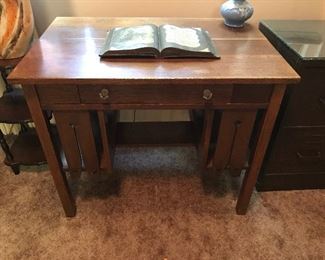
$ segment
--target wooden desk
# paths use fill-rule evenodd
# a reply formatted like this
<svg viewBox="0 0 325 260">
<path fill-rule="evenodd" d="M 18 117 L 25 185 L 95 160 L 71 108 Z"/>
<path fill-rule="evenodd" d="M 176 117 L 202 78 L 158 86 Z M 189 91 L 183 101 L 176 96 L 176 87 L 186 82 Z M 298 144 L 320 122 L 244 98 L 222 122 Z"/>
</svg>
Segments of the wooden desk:
<svg viewBox="0 0 325 260">
<path fill-rule="evenodd" d="M 49 131 L 48 123 L 44 114 L 44 110 L 53 110 L 64 151 L 68 161 L 70 171 L 80 171 L 82 166 L 82 156 L 85 169 L 90 172 L 101 170 L 112 171 L 111 134 L 108 126 L 110 119 L 105 112 L 123 109 L 198 109 L 204 110 L 204 119 L 199 146 L 201 165 L 205 170 L 209 160 L 211 167 L 217 171 L 226 168 L 238 169 L 244 167 L 248 151 L 248 145 L 253 129 L 258 136 L 249 160 L 250 166 L 245 175 L 236 207 L 238 214 L 245 214 L 261 165 L 285 89 L 287 84 L 299 82 L 299 77 L 257 29 L 257 25 L 247 25 L 244 29 L 234 30 L 225 27 L 220 19 L 154 18 L 57 18 L 39 40 L 35 44 L 9 77 L 11 82 L 22 84 L 60 198 L 67 216 L 74 216 L 76 212 L 75 203 Z M 124 26 L 145 23 L 153 23 L 157 24 L 170 23 L 181 26 L 198 26 L 208 30 L 222 56 L 221 60 L 180 59 L 166 60 L 147 59 L 111 60 L 100 60 L 97 54 L 104 41 L 107 29 L 117 26 Z M 211 136 L 216 138 L 215 149 L 210 160 Z M 97 149 L 94 132 L 99 132 L 101 149 Z M 212 133 L 213 119 L 219 124 L 218 131 Z M 261 124 L 255 124 L 256 113 L 262 114 Z M 212 98 L 206 98 L 204 90 L 212 91 Z"/>
</svg>

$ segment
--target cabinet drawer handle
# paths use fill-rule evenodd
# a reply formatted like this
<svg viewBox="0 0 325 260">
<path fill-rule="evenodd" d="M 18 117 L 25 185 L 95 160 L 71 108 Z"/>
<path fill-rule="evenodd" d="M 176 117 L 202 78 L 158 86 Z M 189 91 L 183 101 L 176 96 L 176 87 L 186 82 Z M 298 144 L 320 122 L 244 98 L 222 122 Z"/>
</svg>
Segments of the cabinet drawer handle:
<svg viewBox="0 0 325 260">
<path fill-rule="evenodd" d="M 103 100 L 107 100 L 109 97 L 109 93 L 108 89 L 105 89 L 105 88 L 101 90 L 99 94 L 99 97 Z"/>
<path fill-rule="evenodd" d="M 319 98 L 320 103 L 325 106 L 325 98 L 321 98 L 323 97 Z"/>
<path fill-rule="evenodd" d="M 211 90 L 208 89 L 204 89 L 203 92 L 203 99 L 206 100 L 211 100 L 213 96 L 213 92 L 212 94 Z"/>
<path fill-rule="evenodd" d="M 318 151 L 315 155 L 311 155 L 307 156 L 302 154 L 299 152 L 296 153 L 299 159 L 304 160 L 320 159 L 321 159 L 321 152 Z"/>
</svg>

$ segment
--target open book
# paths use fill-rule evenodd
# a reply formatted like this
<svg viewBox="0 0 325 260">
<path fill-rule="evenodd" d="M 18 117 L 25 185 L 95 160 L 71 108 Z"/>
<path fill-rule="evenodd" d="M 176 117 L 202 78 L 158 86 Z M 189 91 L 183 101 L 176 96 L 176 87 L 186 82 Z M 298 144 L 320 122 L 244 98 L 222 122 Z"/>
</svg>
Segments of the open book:
<svg viewBox="0 0 325 260">
<path fill-rule="evenodd" d="M 159 26 L 149 24 L 137 26 L 113 28 L 109 31 L 104 45 L 99 55 L 102 57 L 152 57 L 175 58 L 191 57 L 210 58 L 220 58 L 217 51 L 212 42 L 207 32 L 200 28 L 185 28 L 167 24 Z"/>
</svg>

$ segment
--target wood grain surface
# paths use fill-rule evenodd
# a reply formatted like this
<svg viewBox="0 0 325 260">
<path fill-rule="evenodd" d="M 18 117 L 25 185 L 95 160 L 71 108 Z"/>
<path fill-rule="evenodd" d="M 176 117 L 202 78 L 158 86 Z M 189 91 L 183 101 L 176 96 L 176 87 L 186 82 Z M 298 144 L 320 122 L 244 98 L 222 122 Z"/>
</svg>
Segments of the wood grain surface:
<svg viewBox="0 0 325 260">
<path fill-rule="evenodd" d="M 44 35 L 38 40 L 9 77 L 9 81 L 22 84 L 49 83 L 70 83 L 87 84 L 91 83 L 124 84 L 126 80 L 130 83 L 171 83 L 184 84 L 201 82 L 199 84 L 210 83 L 214 84 L 221 83 L 271 83 L 284 84 L 297 82 L 299 77 L 258 30 L 256 25 L 251 25 L 239 30 L 230 29 L 224 26 L 221 19 L 141 18 L 56 18 Z M 207 30 L 210 34 L 221 55 L 221 60 L 187 59 L 102 59 L 98 56 L 99 50 L 103 44 L 107 29 L 114 27 L 134 25 L 149 23 L 161 24 L 169 23 L 181 26 L 190 26 L 201 27 Z"/>
</svg>

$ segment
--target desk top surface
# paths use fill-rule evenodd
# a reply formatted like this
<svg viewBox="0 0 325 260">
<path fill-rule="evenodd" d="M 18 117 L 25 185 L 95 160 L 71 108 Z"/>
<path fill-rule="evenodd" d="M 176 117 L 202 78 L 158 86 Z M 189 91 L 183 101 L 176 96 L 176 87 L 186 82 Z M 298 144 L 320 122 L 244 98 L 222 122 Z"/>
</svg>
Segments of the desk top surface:
<svg viewBox="0 0 325 260">
<path fill-rule="evenodd" d="M 231 29 L 225 26 L 221 19 L 199 18 L 111 18 L 57 17 L 45 32 L 40 39 L 35 42 L 30 50 L 9 76 L 9 80 L 14 83 L 29 84 L 49 84 L 53 83 L 70 84 L 88 84 L 92 83 L 103 84 L 126 84 L 133 83 L 146 84 L 175 83 L 179 84 L 198 83 L 204 84 L 233 83 L 258 84 L 262 83 L 273 84 L 285 84 L 298 82 L 299 77 L 296 73 L 273 47 L 258 29 L 258 24 L 247 24 L 243 29 Z M 201 59 L 101 59 L 98 55 L 100 49 L 104 42 L 107 30 L 112 27 L 136 25 L 148 23 L 161 24 L 167 23 L 182 26 L 201 27 L 207 30 L 219 51 L 221 56 L 221 60 Z"/>
</svg>

